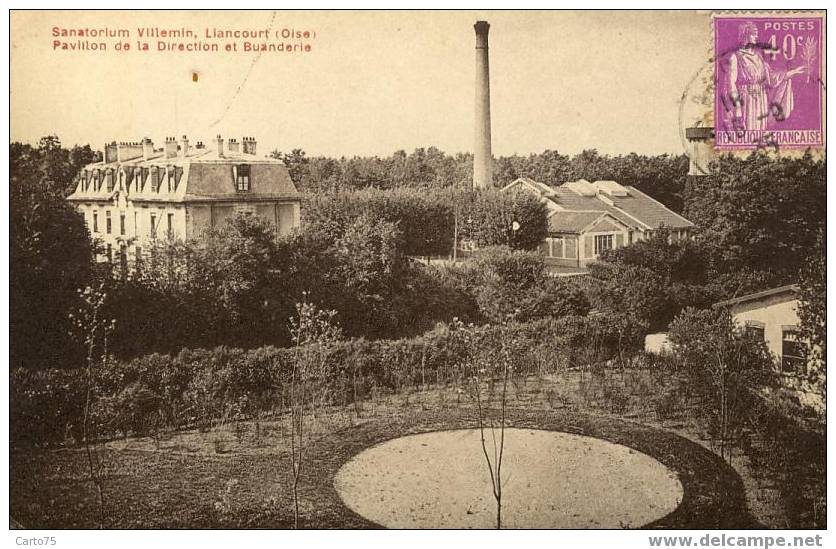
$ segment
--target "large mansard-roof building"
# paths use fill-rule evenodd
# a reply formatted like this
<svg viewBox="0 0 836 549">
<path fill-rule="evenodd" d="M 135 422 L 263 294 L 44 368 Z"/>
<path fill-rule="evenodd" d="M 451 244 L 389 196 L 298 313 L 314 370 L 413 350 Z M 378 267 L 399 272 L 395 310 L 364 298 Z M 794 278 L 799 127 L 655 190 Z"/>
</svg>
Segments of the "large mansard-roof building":
<svg viewBox="0 0 836 549">
<path fill-rule="evenodd" d="M 123 257 L 141 258 L 143 245 L 156 238 L 189 238 L 208 228 L 219 227 L 228 219 L 241 212 L 260 216 L 275 226 L 278 235 L 288 233 L 300 224 L 301 198 L 283 161 L 256 156 L 256 140 L 246 137 L 240 142 L 233 138 L 226 143 L 219 135 L 210 148 L 199 141 L 192 146 L 184 135 L 180 141 L 168 137 L 162 148 L 156 149 L 150 138 L 138 143 L 110 143 L 105 146 L 103 161 L 85 166 L 79 174 L 76 189 L 67 199 L 75 204 L 84 216 L 92 236 L 101 240 L 109 257 L 120 250 Z"/>
</svg>

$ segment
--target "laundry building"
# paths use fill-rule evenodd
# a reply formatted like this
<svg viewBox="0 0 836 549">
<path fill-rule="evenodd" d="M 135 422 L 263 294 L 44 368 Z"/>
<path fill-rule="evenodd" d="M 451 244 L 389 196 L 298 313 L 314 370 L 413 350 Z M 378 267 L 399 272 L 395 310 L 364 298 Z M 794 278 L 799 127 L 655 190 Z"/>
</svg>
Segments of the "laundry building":
<svg viewBox="0 0 836 549">
<path fill-rule="evenodd" d="M 634 242 L 646 239 L 659 230 L 665 229 L 672 239 L 688 238 L 694 227 L 693 223 L 666 207 L 656 200 L 632 186 L 623 186 L 614 181 L 597 181 L 592 183 L 582 179 L 554 187 L 526 178 L 519 178 L 503 188 L 503 192 L 524 192 L 536 194 L 547 206 L 548 224 L 548 235 L 539 248 L 548 265 L 556 267 L 583 268 L 606 250 L 624 247 Z"/>
</svg>

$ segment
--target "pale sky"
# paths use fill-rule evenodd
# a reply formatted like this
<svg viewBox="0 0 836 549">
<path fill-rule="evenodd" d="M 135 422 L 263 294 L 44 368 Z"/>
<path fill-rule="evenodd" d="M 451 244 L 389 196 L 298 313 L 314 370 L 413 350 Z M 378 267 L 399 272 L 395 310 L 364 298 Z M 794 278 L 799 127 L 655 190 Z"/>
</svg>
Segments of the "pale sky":
<svg viewBox="0 0 836 549">
<path fill-rule="evenodd" d="M 435 146 L 448 153 L 472 151 L 474 99 L 474 21 L 489 20 L 493 149 L 495 156 L 555 149 L 567 154 L 593 147 L 604 153 L 681 153 L 679 115 L 682 95 L 697 73 L 709 66 L 710 24 L 708 13 L 680 12 L 276 12 L 63 12 L 13 12 L 11 26 L 11 78 L 12 140 L 34 142 L 43 135 L 57 133 L 65 145 L 89 143 L 98 150 L 107 141 L 137 141 L 148 135 L 158 144 L 167 136 L 189 135 L 190 140 L 251 136 L 258 140 L 259 153 L 300 147 L 310 155 L 388 155 L 396 150 Z M 191 28 L 203 39 L 204 28 L 280 30 L 284 28 L 315 31 L 311 53 L 200 53 L 136 52 L 137 27 Z M 128 28 L 132 52 L 116 52 L 111 45 L 106 52 L 52 51 L 52 27 Z"/>
</svg>

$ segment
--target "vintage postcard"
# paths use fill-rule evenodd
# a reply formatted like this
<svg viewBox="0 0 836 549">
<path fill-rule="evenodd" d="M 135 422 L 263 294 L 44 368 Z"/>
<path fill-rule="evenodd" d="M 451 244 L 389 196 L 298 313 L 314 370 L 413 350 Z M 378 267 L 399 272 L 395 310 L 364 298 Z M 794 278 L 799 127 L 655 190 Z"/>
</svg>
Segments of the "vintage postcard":
<svg viewBox="0 0 836 549">
<path fill-rule="evenodd" d="M 10 350 L 10 523 L 17 545 L 61 544 L 63 530 L 92 529 L 147 536 L 169 529 L 211 530 L 302 529 L 547 529 L 549 543 L 654 546 L 820 546 L 826 538 L 826 16 L 823 10 L 781 11 L 572 11 L 296 11 L 12 10 L 10 16 Z M 41 538 L 27 530 L 58 531 Z"/>
</svg>

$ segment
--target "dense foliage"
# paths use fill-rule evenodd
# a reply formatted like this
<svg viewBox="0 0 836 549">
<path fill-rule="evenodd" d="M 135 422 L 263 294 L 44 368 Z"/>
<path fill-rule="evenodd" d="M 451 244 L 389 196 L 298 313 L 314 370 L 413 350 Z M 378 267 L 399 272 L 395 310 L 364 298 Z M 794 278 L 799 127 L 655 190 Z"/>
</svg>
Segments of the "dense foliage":
<svg viewBox="0 0 836 549">
<path fill-rule="evenodd" d="M 515 357 L 515 368 L 520 375 L 538 371 L 543 360 L 569 367 L 587 367 L 638 350 L 643 340 L 628 328 L 629 319 L 569 316 L 559 320 L 545 319 L 528 323 L 513 323 L 502 326 L 468 327 L 457 321 L 413 338 L 374 341 L 358 338 L 330 343 L 325 351 L 324 373 L 317 378 L 328 385 L 328 403 L 344 405 L 373 391 L 378 393 L 429 383 L 460 383 L 464 364 L 477 355 L 496 353 L 503 341 L 513 339 L 524 353 Z M 289 391 L 297 349 L 266 347 L 248 350 L 219 347 L 207 350 L 183 350 L 174 355 L 151 354 L 128 361 L 107 360 L 94 368 L 96 432 L 111 436 L 133 433 L 150 433 L 163 428 L 177 428 L 190 425 L 207 428 L 216 423 L 276 410 L 282 411 L 289 401 Z M 85 373 L 83 369 L 66 370 L 56 369 L 33 371 L 18 368 L 11 375 L 11 438 L 15 443 L 48 444 L 80 439 L 85 393 Z"/>
<path fill-rule="evenodd" d="M 407 258 L 402 234 L 395 224 L 364 213 L 332 236 L 314 227 L 275 241 L 272 227 L 256 217 L 238 216 L 225 226 L 188 241 L 159 241 L 147 250 L 147 257 L 138 270 L 122 277 L 117 269 L 106 281 L 105 314 L 117 320 L 110 350 L 122 358 L 150 352 L 175 352 L 179 349 L 231 345 L 248 348 L 264 345 L 287 345 L 290 341 L 285 320 L 293 315 L 295 304 L 305 296 L 319 306 L 335 311 L 348 336 L 374 338 L 392 338 L 416 335 L 432 328 L 438 322 L 449 322 L 455 317 L 478 324 L 499 319 L 516 310 L 520 320 L 583 314 L 590 308 L 577 284 L 548 277 L 541 257 L 532 252 L 514 251 L 507 247 L 487 248 L 468 264 L 444 266 L 426 264 Z"/>
<path fill-rule="evenodd" d="M 634 243 L 630 246 L 604 252 L 599 261 L 590 266 L 589 294 L 596 308 L 604 312 L 624 310 L 629 311 L 652 331 L 663 331 L 678 312 L 687 306 L 705 307 L 718 299 L 724 291 L 711 285 L 706 266 L 706 258 L 703 246 L 691 240 L 670 241 L 666 231 L 660 231 L 650 239 Z"/>
<path fill-rule="evenodd" d="M 91 280 L 92 272 L 92 244 L 82 216 L 65 199 L 71 174 L 92 159 L 89 147 L 64 150 L 55 136 L 43 138 L 37 148 L 16 143 L 10 145 L 10 345 L 12 365 L 29 367 L 45 364 L 58 366 L 65 360 L 79 357 L 82 351 L 69 335 L 70 326 L 67 314 L 78 305 L 77 291 Z"/>
<path fill-rule="evenodd" d="M 472 183 L 472 166 L 473 158 L 471 154 L 447 155 L 433 146 L 427 149 L 419 148 L 409 154 L 399 151 L 388 157 L 359 157 L 345 158 L 309 157 L 299 148 L 287 153 L 273 151 L 271 156 L 284 160 L 300 190 L 315 193 L 372 188 L 387 189 L 408 187 L 421 188 L 469 188 Z M 494 164 L 494 185 L 501 188 L 519 177 L 528 177 L 552 186 L 583 178 L 589 180 L 615 180 L 622 184 L 634 186 L 654 197 L 678 213 L 682 211 L 688 160 L 685 155 L 672 156 L 668 155 L 650 156 L 633 154 L 614 156 L 602 155 L 592 148 L 571 157 L 552 150 L 526 156 L 518 155 L 496 158 Z"/>
<path fill-rule="evenodd" d="M 827 281 L 826 256 L 826 232 L 822 230 L 817 239 L 816 244 L 802 269 L 799 281 L 799 299 L 798 314 L 800 321 L 801 338 L 806 343 L 802 348 L 806 355 L 809 377 L 817 391 L 824 396 L 826 392 L 826 334 L 827 296 L 826 285 Z"/>
<path fill-rule="evenodd" d="M 718 162 L 716 176 L 691 178 L 684 196 L 685 216 L 696 224 L 693 240 L 670 242 L 666 231 L 660 231 L 652 239 L 603 253 L 599 262 L 590 267 L 592 302 L 601 310 L 629 310 L 649 324 L 652 330 L 661 331 L 676 314 L 688 306 L 702 308 L 724 299 L 799 281 L 802 265 L 815 266 L 816 259 L 808 259 L 826 222 L 826 166 L 824 161 L 814 160 L 809 153 L 799 158 L 772 159 L 761 153 L 755 153 L 744 159 L 725 155 Z M 819 269 L 824 266 L 821 253 Z"/>
<path fill-rule="evenodd" d="M 535 196 L 521 193 L 501 193 L 494 190 L 477 192 L 448 189 L 423 189 L 400 188 L 386 191 L 369 189 L 312 195 L 306 203 L 303 213 L 303 224 L 306 232 L 334 240 L 341 238 L 352 223 L 361 218 L 372 221 L 378 219 L 395 225 L 401 234 L 403 254 L 413 256 L 448 256 L 452 254 L 454 242 L 471 241 L 482 247 L 497 245 L 505 245 L 518 249 L 533 249 L 543 240 L 547 231 L 546 208 Z"/>
<path fill-rule="evenodd" d="M 158 241 L 135 273 L 93 265 L 92 246 L 82 220 L 63 199 L 72 186 L 72 176 L 83 164 L 97 159 L 88 146 L 64 149 L 53 135 L 35 147 L 12 143 L 11 203 L 12 207 L 12 364 L 16 367 L 75 367 L 82 358 L 78 343 L 68 337 L 67 314 L 76 308 L 78 289 L 102 282 L 108 295 L 104 313 L 117 320 L 110 350 L 123 359 L 151 352 L 173 353 L 184 347 L 287 345 L 289 338 L 286 323 L 305 291 L 321 307 L 335 310 L 348 336 L 376 339 L 415 336 L 455 317 L 478 324 L 514 318 L 520 321 L 585 314 L 592 308 L 607 315 L 627 315 L 641 330 L 660 330 L 686 306 L 705 307 L 721 299 L 797 280 L 798 267 L 806 260 L 824 223 L 824 163 L 811 157 L 772 159 L 757 153 L 745 159 L 721 158 L 716 177 L 693 179 L 684 191 L 684 157 L 606 157 L 589 150 L 572 158 L 555 153 L 497 159 L 498 185 L 524 175 L 553 185 L 572 178 L 612 179 L 641 188 L 677 209 L 676 200 L 699 226 L 694 240 L 669 242 L 664 232 L 649 240 L 603 254 L 585 282 L 547 277 L 540 257 L 516 251 L 534 249 L 546 233 L 546 210 L 537 199 L 527 194 L 461 191 L 460 181 L 467 181 L 469 156 L 450 157 L 433 148 L 383 159 L 316 159 L 297 150 L 283 157 L 300 186 L 312 191 L 303 211 L 303 231 L 278 240 L 259 220 L 242 217 L 188 242 Z M 483 252 L 465 265 L 438 267 L 415 262 L 414 257 L 451 255 L 454 242 L 476 242 Z M 812 259 L 805 272 L 810 292 L 801 313 L 813 319 L 824 285 L 813 281 L 824 265 Z"/>
<path fill-rule="evenodd" d="M 708 401 L 707 411 L 710 419 L 711 430 L 721 444 L 721 453 L 724 445 L 737 439 L 741 434 L 750 411 L 758 399 L 756 392 L 767 381 L 772 368 L 771 358 L 763 340 L 758 340 L 736 326 L 729 312 L 722 308 L 698 310 L 687 308 L 670 324 L 669 337 L 675 353 L 686 366 L 695 380 L 695 386 Z"/>
<path fill-rule="evenodd" d="M 542 257 L 535 252 L 514 251 L 503 247 L 486 249 L 476 257 L 473 266 L 468 270 L 469 282 L 482 316 L 495 324 L 509 320 L 526 321 L 575 315 L 585 316 L 590 308 L 587 298 L 580 285 L 571 279 L 564 279 L 548 276 Z"/>
<path fill-rule="evenodd" d="M 743 270 L 768 273 L 779 283 L 796 282 L 799 268 L 812 250 L 817 236 L 826 223 L 826 163 L 815 159 L 808 153 L 800 158 L 770 158 L 762 153 L 754 153 L 744 159 L 728 155 L 721 157 L 717 164 L 717 174 L 711 177 L 691 179 L 685 196 L 685 216 L 698 226 L 697 238 L 707 249 L 708 268 L 715 273 L 731 273 Z"/>
</svg>

